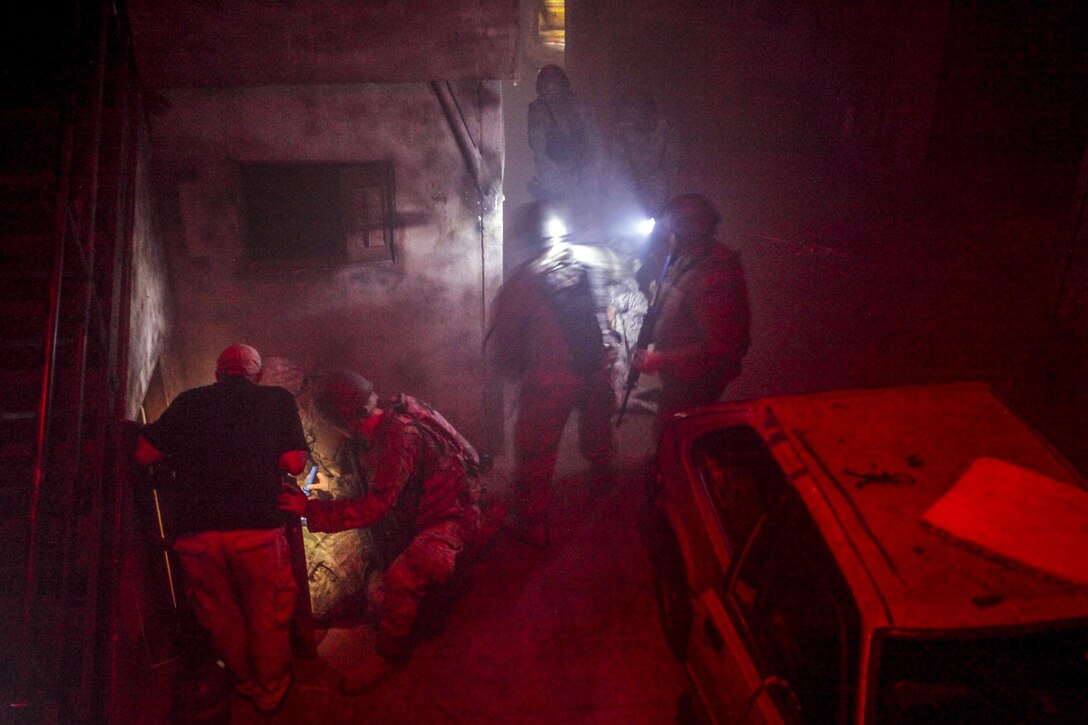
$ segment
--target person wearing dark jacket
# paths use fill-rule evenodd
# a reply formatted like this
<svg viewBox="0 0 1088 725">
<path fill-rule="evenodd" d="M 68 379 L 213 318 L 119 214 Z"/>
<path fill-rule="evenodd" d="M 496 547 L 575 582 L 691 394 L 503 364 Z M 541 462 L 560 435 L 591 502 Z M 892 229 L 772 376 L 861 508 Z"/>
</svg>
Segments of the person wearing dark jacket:
<svg viewBox="0 0 1088 725">
<path fill-rule="evenodd" d="M 296 475 L 304 469 L 309 452 L 295 401 L 289 390 L 275 386 L 260 386 L 262 358 L 254 348 L 240 344 L 225 348 L 216 362 L 216 383 L 182 392 L 155 422 L 143 429 L 137 443 L 136 460 L 145 465 L 165 461 L 175 471 L 173 497 L 177 504 L 175 549 L 186 572 L 188 593 L 198 619 L 210 631 L 215 648 L 233 676 L 235 691 L 266 713 L 277 710 L 291 682 L 291 649 L 288 629 L 298 590 L 293 577 L 283 515 L 276 504 L 285 473 Z"/>
</svg>

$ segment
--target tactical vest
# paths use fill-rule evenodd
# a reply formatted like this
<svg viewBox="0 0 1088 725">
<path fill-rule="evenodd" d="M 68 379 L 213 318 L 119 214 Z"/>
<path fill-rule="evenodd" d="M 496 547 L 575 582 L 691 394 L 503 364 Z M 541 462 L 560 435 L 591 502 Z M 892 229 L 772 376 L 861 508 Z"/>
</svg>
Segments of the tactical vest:
<svg viewBox="0 0 1088 725">
<path fill-rule="evenodd" d="M 601 370 L 604 364 L 606 353 L 602 329 L 598 316 L 598 303 L 589 268 L 565 254 L 538 268 L 538 277 L 544 288 L 549 303 L 559 318 L 563 336 L 571 353 L 573 370 L 582 375 L 591 375 Z"/>
</svg>

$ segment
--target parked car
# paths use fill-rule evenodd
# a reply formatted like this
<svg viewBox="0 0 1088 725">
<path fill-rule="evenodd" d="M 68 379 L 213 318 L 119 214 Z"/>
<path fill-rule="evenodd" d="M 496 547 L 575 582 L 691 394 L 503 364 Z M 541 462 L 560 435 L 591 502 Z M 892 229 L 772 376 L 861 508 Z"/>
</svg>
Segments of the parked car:
<svg viewBox="0 0 1088 725">
<path fill-rule="evenodd" d="M 985 723 L 1088 722 L 1088 485 L 1074 467 L 984 385 L 965 383 L 819 393 L 715 405 L 678 414 L 662 428 L 653 476 L 651 537 L 658 597 L 666 640 L 686 668 L 693 700 L 707 721 L 718 723 Z"/>
</svg>

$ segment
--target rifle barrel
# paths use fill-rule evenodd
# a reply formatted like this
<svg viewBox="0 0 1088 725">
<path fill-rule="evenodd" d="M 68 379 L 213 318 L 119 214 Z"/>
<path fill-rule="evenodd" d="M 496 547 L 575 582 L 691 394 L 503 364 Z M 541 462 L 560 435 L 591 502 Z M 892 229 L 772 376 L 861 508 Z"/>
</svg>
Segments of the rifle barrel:
<svg viewBox="0 0 1088 725">
<path fill-rule="evenodd" d="M 620 426 L 626 411 L 631 393 L 639 380 L 640 372 L 633 366 L 633 360 L 638 351 L 645 351 L 652 342 L 653 329 L 655 325 L 657 312 L 661 289 L 673 259 L 671 250 L 665 260 L 654 290 L 652 300 L 642 322 L 634 349 L 628 356 L 629 370 L 623 399 L 617 416 L 616 427 Z"/>
</svg>

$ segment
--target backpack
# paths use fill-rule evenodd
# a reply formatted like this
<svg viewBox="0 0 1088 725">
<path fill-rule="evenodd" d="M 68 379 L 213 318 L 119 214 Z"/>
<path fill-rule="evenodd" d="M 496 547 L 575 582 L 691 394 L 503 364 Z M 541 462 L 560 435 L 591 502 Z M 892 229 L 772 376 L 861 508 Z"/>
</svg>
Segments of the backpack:
<svg viewBox="0 0 1088 725">
<path fill-rule="evenodd" d="M 409 417 L 421 432 L 444 443 L 443 447 L 451 451 L 460 460 L 469 476 L 478 476 L 482 472 L 481 459 L 474 447 L 439 413 L 426 403 L 404 393 L 399 393 L 388 402 L 389 410 Z"/>
</svg>

